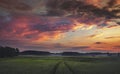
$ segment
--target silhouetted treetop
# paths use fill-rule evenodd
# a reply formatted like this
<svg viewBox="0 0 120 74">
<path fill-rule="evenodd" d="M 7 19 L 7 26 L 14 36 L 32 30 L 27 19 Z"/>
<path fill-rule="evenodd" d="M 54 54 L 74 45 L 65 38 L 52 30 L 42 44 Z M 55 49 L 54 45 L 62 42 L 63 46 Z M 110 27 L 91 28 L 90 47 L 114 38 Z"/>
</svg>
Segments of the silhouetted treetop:
<svg viewBox="0 0 120 74">
<path fill-rule="evenodd" d="M 14 48 L 6 46 L 7 47 L 0 46 L 0 57 L 2 58 L 7 57 L 11 57 L 19 55 L 19 49 L 18 48 Z"/>
</svg>

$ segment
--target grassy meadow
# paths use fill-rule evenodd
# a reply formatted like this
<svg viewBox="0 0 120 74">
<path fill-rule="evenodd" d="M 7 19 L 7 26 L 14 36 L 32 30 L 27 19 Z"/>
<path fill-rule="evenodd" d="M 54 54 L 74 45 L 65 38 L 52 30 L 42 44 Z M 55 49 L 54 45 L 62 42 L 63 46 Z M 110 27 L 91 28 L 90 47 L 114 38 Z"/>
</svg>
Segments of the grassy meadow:
<svg viewBox="0 0 120 74">
<path fill-rule="evenodd" d="M 0 74 L 120 74 L 120 57 L 25 57 L 21 56 L 23 57 L 6 58 L 1 58 L 0 61 Z"/>
</svg>

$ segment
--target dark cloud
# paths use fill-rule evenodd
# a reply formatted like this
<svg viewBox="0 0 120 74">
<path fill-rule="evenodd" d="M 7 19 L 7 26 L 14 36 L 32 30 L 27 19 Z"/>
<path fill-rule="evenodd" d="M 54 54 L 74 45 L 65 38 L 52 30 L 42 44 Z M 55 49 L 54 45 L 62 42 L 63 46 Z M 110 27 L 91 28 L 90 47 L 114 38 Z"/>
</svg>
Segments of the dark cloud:
<svg viewBox="0 0 120 74">
<path fill-rule="evenodd" d="M 113 47 L 116 48 L 120 49 L 120 45 L 116 46 Z"/>
<path fill-rule="evenodd" d="M 72 47 L 70 48 L 74 50 L 75 49 L 82 49 L 80 50 L 89 48 L 89 46 L 80 46 L 78 47 Z"/>
<path fill-rule="evenodd" d="M 53 1 L 48 1 L 47 7 L 48 5 L 49 10 L 54 12 L 55 10 L 56 13 L 61 11 L 61 13 L 63 13 L 67 12 L 66 15 L 68 14 L 75 15 L 85 16 L 87 14 L 89 16 L 93 15 L 97 17 L 104 17 L 108 19 L 109 18 L 115 18 L 116 17 L 114 13 L 113 15 L 113 12 L 111 12 L 104 8 L 101 9 L 91 4 L 87 4 L 87 3 L 81 0 L 61 0 L 63 1 L 59 0 L 51 0 Z M 113 3 L 112 6 L 114 3 L 116 1 L 112 0 L 111 0 L 108 5 L 110 5 L 112 3 Z"/>
<path fill-rule="evenodd" d="M 60 43 L 56 43 L 52 45 L 55 47 L 53 48 L 66 48 L 68 47 Z"/>
<path fill-rule="evenodd" d="M 96 42 L 93 44 L 106 44 L 103 42 Z"/>
<path fill-rule="evenodd" d="M 119 4 L 117 6 L 116 3 L 118 1 L 114 0 L 108 0 L 110 1 L 106 3 L 106 5 L 101 5 L 101 7 L 99 7 L 94 4 L 89 4 L 89 1 L 87 3 L 87 0 L 82 1 L 84 0 L 50 0 L 52 1 L 47 1 L 47 11 L 50 17 L 51 16 L 55 16 L 53 15 L 60 17 L 68 17 L 73 19 L 80 23 L 89 24 L 97 24 L 97 26 L 101 28 L 106 26 L 110 24 L 107 24 L 107 21 L 110 21 L 112 19 L 119 19 L 120 17 L 118 14 L 120 13 Z M 99 3 L 98 4 L 102 1 L 99 0 L 96 0 L 95 2 L 98 2 L 95 4 Z M 119 22 L 114 21 L 117 22 L 115 23 L 119 25 Z M 93 0 L 90 3 L 94 2 Z M 103 3 L 104 4 L 104 0 Z"/>
<path fill-rule="evenodd" d="M 120 25 L 120 22 L 118 22 L 116 23 Z"/>
<path fill-rule="evenodd" d="M 59 31 L 63 32 L 67 31 L 71 29 L 76 25 L 72 24 L 74 23 L 70 21 L 66 19 L 67 20 L 61 20 L 61 19 L 57 21 L 52 22 L 50 21 L 48 20 L 50 19 L 46 20 L 45 22 L 37 24 L 32 26 L 32 29 L 38 30 L 38 31 L 42 32 L 46 32 L 50 31 L 48 32 L 53 31 Z"/>
<path fill-rule="evenodd" d="M 97 34 L 93 34 L 86 37 L 91 38 L 93 38 L 99 35 Z"/>
<path fill-rule="evenodd" d="M 7 45 L 18 46 L 28 44 L 26 43 L 29 43 L 24 40 L 20 40 L 16 39 L 18 40 L 12 39 L 14 40 L 10 39 L 12 40 L 8 39 L 3 39 L 1 40 L 0 38 L 0 45 L 4 45 L 3 46 Z"/>
<path fill-rule="evenodd" d="M 41 11 L 48 13 L 43 15 L 50 16 L 67 16 L 76 15 L 81 17 L 79 18 L 81 18 L 87 15 L 86 19 L 89 16 L 104 17 L 108 19 L 113 18 L 119 17 L 115 14 L 119 12 L 119 9 L 115 10 L 117 9 L 114 10 L 114 8 L 116 8 L 117 0 L 109 0 L 108 4 L 107 2 L 104 8 L 100 8 L 91 3 L 97 2 L 96 4 L 101 2 L 102 4 L 102 2 L 98 0 L 98 2 L 96 1 L 91 0 L 91 2 L 87 0 L 46 0 L 42 1 L 44 0 L 40 1 L 36 0 L 35 1 L 31 0 L 30 1 L 24 0 L 26 1 L 22 0 L 10 0 L 12 1 L 6 0 L 0 0 L 0 7 L 5 8 L 8 10 L 12 11 L 30 11 L 34 13 L 39 13 L 37 12 Z M 111 8 L 112 10 L 110 11 L 107 9 Z M 40 13 L 38 14 L 42 15 L 44 14 Z M 101 5 L 101 7 L 103 6 L 105 5 Z M 36 12 L 34 12 L 34 8 L 35 10 Z M 117 5 L 118 7 L 119 5 L 119 4 Z M 27 13 L 29 12 L 25 12 Z"/>
<path fill-rule="evenodd" d="M 15 12 L 17 13 L 15 14 L 19 13 L 20 16 L 20 14 L 21 10 L 22 11 L 28 11 L 30 10 L 32 15 L 36 15 L 47 16 L 47 17 L 49 16 L 53 17 L 52 16 L 62 17 L 66 16 L 70 18 L 76 19 L 78 22 L 88 24 L 98 24 L 102 21 L 108 20 L 112 18 L 119 18 L 119 16 L 115 14 L 119 13 L 119 9 L 116 9 L 116 6 L 114 6 L 116 2 L 115 0 L 110 0 L 108 4 L 105 5 L 108 5 L 108 6 L 105 7 L 107 8 L 100 8 L 96 6 L 93 4 L 91 4 L 87 3 L 87 0 L 47 0 L 43 1 L 43 4 L 44 8 L 43 9 L 40 5 L 41 8 L 38 8 L 39 5 L 35 5 L 37 6 L 34 5 L 38 3 L 37 2 L 39 3 L 37 4 L 40 4 L 42 1 L 35 1 L 31 0 L 27 4 L 27 1 L 25 0 L 26 1 L 20 0 L 22 1 L 16 0 L 10 0 L 12 1 L 5 0 L 1 0 L 0 5 L 0 7 L 5 8 L 7 7 L 8 10 L 16 11 L 16 10 L 20 11 L 20 12 Z M 38 13 L 40 11 L 46 12 L 45 13 L 44 15 L 42 13 Z M 26 12 L 24 14 L 26 15 L 30 13 Z M 109 5 L 112 4 L 112 9 Z M 109 8 L 113 10 L 110 11 L 108 10 Z M 30 2 L 34 2 L 33 5 Z M 94 2 L 93 0 L 90 2 Z M 34 8 L 35 10 L 36 12 L 34 12 Z M 32 10 L 33 8 L 33 12 Z M 36 13 L 38 14 L 34 14 Z M 100 25 L 102 25 L 101 23 Z"/>
<path fill-rule="evenodd" d="M 116 0 L 111 0 L 108 2 L 108 6 L 106 7 L 111 7 L 115 5 L 116 4 Z"/>
<path fill-rule="evenodd" d="M 32 49 L 33 50 L 37 50 L 35 49 L 40 50 L 44 50 L 49 49 L 47 47 L 39 45 L 23 45 L 20 47 L 28 49 L 28 47 L 30 51 Z"/>
<path fill-rule="evenodd" d="M 0 0 L 0 7 L 6 8 L 6 9 L 14 11 L 17 10 L 24 11 L 31 10 L 33 8 L 31 6 L 19 0 L 10 0 L 12 1 L 6 0 Z"/>
</svg>

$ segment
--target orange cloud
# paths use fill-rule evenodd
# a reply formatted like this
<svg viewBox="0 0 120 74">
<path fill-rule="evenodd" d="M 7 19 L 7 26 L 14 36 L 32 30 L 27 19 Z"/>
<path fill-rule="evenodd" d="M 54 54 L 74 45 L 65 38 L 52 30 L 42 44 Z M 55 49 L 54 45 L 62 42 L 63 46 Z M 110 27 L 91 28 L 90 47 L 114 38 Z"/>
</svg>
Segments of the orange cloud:
<svg viewBox="0 0 120 74">
<path fill-rule="evenodd" d="M 109 52 L 120 52 L 120 50 L 119 49 L 114 47 L 115 46 L 109 46 L 103 45 L 105 46 L 101 45 L 103 46 L 98 45 L 100 46 L 92 46 L 88 49 L 86 50 L 93 51 L 102 51 L 106 52 L 104 51 Z"/>
<path fill-rule="evenodd" d="M 116 0 L 116 4 L 120 4 L 120 0 Z"/>
<path fill-rule="evenodd" d="M 86 0 L 87 3 L 92 4 L 98 7 L 102 6 L 101 5 L 100 2 L 101 4 L 101 0 Z"/>
<path fill-rule="evenodd" d="M 6 23 L 3 30 L 3 27 L 1 30 L 0 28 L 0 33 L 4 36 L 0 36 L 0 38 L 2 37 L 3 39 L 8 38 L 13 39 L 11 38 L 20 39 L 25 39 L 39 42 L 40 41 L 44 41 L 52 39 L 56 40 L 57 39 L 61 38 L 61 34 L 70 30 L 75 30 L 75 27 L 78 26 L 72 23 L 75 23 L 71 21 L 66 18 L 64 18 L 64 20 L 61 18 L 56 19 L 53 17 L 54 18 L 45 17 L 29 16 L 17 16 L 13 18 L 11 22 L 10 20 L 9 24 L 8 22 L 6 26 Z"/>
<path fill-rule="evenodd" d="M 88 38 L 94 38 L 99 37 L 103 35 L 103 33 L 99 33 L 101 34 L 93 34 L 86 37 Z"/>
<path fill-rule="evenodd" d="M 109 37 L 104 38 L 106 39 L 113 39 L 120 38 L 120 36 L 113 36 Z"/>
</svg>

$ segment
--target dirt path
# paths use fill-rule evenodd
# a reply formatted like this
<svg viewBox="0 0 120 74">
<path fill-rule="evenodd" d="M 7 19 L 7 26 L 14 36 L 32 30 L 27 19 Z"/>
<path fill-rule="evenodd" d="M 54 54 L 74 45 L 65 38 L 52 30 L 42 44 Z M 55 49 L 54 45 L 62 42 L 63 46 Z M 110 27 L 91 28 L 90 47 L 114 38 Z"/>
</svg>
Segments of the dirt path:
<svg viewBox="0 0 120 74">
<path fill-rule="evenodd" d="M 68 62 L 58 62 L 54 67 L 51 72 L 51 74 L 57 74 L 57 70 L 61 64 L 63 64 L 67 67 L 65 68 L 69 68 L 67 69 L 69 70 L 71 74 L 75 74 L 74 70 L 69 66 L 70 65 L 66 63 Z"/>
<path fill-rule="evenodd" d="M 59 66 L 62 62 L 58 62 L 54 67 L 52 70 L 51 74 L 56 74 L 56 72 Z"/>
<path fill-rule="evenodd" d="M 74 70 L 65 62 L 64 63 L 65 65 L 69 70 L 72 74 L 75 74 Z"/>
</svg>

